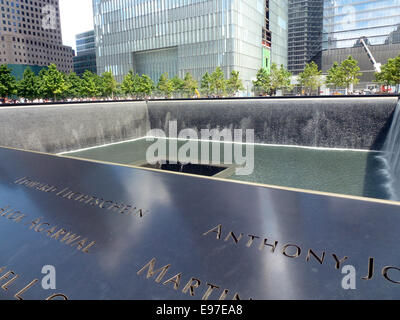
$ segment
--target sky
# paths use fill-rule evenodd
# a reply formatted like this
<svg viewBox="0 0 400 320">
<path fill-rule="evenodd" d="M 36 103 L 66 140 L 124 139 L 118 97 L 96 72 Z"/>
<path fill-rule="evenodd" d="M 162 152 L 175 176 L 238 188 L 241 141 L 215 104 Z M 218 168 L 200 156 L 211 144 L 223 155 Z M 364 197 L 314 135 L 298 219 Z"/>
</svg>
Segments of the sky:
<svg viewBox="0 0 400 320">
<path fill-rule="evenodd" d="M 92 0 L 59 0 L 60 4 L 60 13 L 63 44 L 69 46 L 73 47 L 74 50 L 76 50 L 75 37 L 76 34 L 88 31 L 93 29 L 93 21 L 92 4 Z"/>
</svg>

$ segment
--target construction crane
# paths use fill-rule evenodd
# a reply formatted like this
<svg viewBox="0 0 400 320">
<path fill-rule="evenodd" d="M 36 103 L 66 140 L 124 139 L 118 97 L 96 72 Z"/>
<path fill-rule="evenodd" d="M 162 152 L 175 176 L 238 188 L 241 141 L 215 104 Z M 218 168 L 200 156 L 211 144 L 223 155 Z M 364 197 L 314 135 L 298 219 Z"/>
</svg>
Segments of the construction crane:
<svg viewBox="0 0 400 320">
<path fill-rule="evenodd" d="M 363 37 L 361 39 L 360 37 L 360 42 L 363 46 L 370 60 L 374 67 L 375 71 L 375 72 L 380 73 L 383 71 L 381 70 L 382 64 L 377 62 L 371 52 Z"/>
</svg>

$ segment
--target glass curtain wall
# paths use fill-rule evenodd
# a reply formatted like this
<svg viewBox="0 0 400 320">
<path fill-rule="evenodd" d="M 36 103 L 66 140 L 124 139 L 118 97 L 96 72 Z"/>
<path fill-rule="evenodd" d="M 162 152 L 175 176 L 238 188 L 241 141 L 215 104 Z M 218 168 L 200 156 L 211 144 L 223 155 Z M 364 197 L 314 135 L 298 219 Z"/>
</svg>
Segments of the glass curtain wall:
<svg viewBox="0 0 400 320">
<path fill-rule="evenodd" d="M 347 48 L 357 46 L 358 41 L 361 37 L 365 37 L 370 45 L 376 45 L 387 44 L 390 39 L 390 35 L 400 27 L 400 0 L 372 0 L 368 1 L 354 0 L 324 0 L 323 49 Z"/>
</svg>

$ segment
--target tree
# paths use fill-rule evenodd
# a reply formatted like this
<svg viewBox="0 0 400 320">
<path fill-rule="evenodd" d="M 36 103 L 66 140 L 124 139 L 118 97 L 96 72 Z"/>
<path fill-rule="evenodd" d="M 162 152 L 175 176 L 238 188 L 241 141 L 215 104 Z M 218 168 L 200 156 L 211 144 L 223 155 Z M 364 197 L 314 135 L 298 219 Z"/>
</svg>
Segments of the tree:
<svg viewBox="0 0 400 320">
<path fill-rule="evenodd" d="M 198 83 L 193 77 L 190 73 L 186 73 L 184 79 L 184 85 L 183 87 L 188 96 L 189 97 L 193 97 L 196 93 L 197 88 L 198 90 Z"/>
<path fill-rule="evenodd" d="M 356 60 L 351 56 L 348 57 L 348 58 L 341 63 L 340 67 L 342 70 L 343 78 L 343 82 L 345 86 L 347 91 L 354 85 L 358 83 L 359 83 L 360 79 L 358 78 L 363 74 L 361 73 L 360 72 L 360 68 L 358 65 L 358 61 Z"/>
<path fill-rule="evenodd" d="M 68 98 L 77 98 L 81 96 L 82 86 L 82 80 L 76 73 L 72 72 L 66 76 L 66 80 L 67 88 L 64 95 Z"/>
<path fill-rule="evenodd" d="M 256 79 L 256 81 L 253 81 L 253 88 L 256 95 L 259 95 L 264 96 L 271 93 L 271 80 L 270 75 L 267 70 L 268 69 L 262 68 L 257 72 Z"/>
<path fill-rule="evenodd" d="M 211 93 L 218 95 L 216 96 L 221 96 L 225 95 L 226 91 L 226 82 L 223 71 L 222 71 L 221 67 L 217 67 L 210 77 L 210 89 Z"/>
<path fill-rule="evenodd" d="M 211 80 L 210 76 L 208 72 L 206 72 L 203 76 L 201 82 L 201 90 L 202 94 L 208 96 L 210 95 L 211 89 L 210 84 Z"/>
<path fill-rule="evenodd" d="M 386 86 L 391 86 L 389 85 L 398 86 L 400 83 L 400 55 L 395 58 L 391 59 L 388 60 L 386 64 L 382 66 L 382 68 L 381 73 L 377 73 L 375 74 L 376 78 L 376 81 L 383 83 Z"/>
<path fill-rule="evenodd" d="M 60 96 L 67 90 L 67 85 L 64 74 L 58 70 L 56 64 L 52 64 L 46 69 L 42 69 L 39 75 L 40 79 L 40 83 L 39 92 L 40 95 L 46 98 L 54 98 L 55 102 L 57 99 L 57 95 Z"/>
<path fill-rule="evenodd" d="M 106 97 L 110 97 L 110 95 L 113 100 L 114 98 L 114 94 L 117 92 L 118 88 L 118 84 L 113 75 L 111 71 L 106 71 L 108 72 L 104 72 L 101 76 L 102 84 L 102 96 Z"/>
<path fill-rule="evenodd" d="M 281 65 L 280 68 L 274 63 L 271 66 L 270 79 L 271 77 L 271 91 L 272 95 L 275 95 L 277 90 L 282 89 L 290 89 L 291 87 L 291 78 L 292 74 Z"/>
<path fill-rule="evenodd" d="M 174 88 L 173 84 L 171 80 L 169 80 L 169 74 L 167 73 L 163 73 L 160 77 L 157 85 L 157 89 L 165 96 L 169 98 L 174 90 Z"/>
<path fill-rule="evenodd" d="M 133 71 L 131 69 L 126 76 L 125 74 L 125 76 L 121 85 L 121 89 L 124 94 L 133 96 L 136 92 L 136 85 L 137 87 L 135 75 Z"/>
<path fill-rule="evenodd" d="M 5 65 L 1 65 L 0 68 L 0 97 L 6 98 L 10 96 L 11 95 L 16 93 L 17 85 L 16 79 L 15 78 L 12 74 L 10 69 Z"/>
<path fill-rule="evenodd" d="M 351 56 L 347 56 L 349 57 L 339 65 L 336 61 L 333 65 L 332 68 L 328 70 L 328 74 L 326 82 L 328 86 L 337 88 L 338 87 L 346 87 L 346 94 L 352 86 L 356 84 L 360 81 L 359 76 L 361 76 L 360 69 L 358 65 L 358 61 Z"/>
<path fill-rule="evenodd" d="M 338 62 L 334 62 L 333 66 L 328 70 L 327 78 L 326 79 L 326 83 L 328 87 L 336 89 L 336 88 L 345 86 L 344 85 L 344 79 L 343 70 L 340 66 Z"/>
<path fill-rule="evenodd" d="M 102 93 L 102 79 L 96 74 L 95 74 L 88 70 L 86 70 L 83 75 L 82 78 L 82 91 L 81 89 L 82 96 L 87 97 L 97 97 L 101 95 Z"/>
<path fill-rule="evenodd" d="M 32 71 L 29 67 L 24 70 L 23 77 L 17 84 L 17 88 L 18 96 L 26 98 L 28 100 L 33 100 L 39 96 L 38 91 L 38 81 L 37 77 L 33 71 Z"/>
<path fill-rule="evenodd" d="M 322 84 L 322 78 L 321 80 L 322 71 L 318 69 L 318 65 L 314 62 L 312 62 L 307 64 L 303 72 L 299 74 L 298 78 L 299 80 L 300 85 L 307 91 L 309 95 L 311 95 L 313 91 L 317 90 Z"/>
<path fill-rule="evenodd" d="M 228 94 L 232 96 L 237 95 L 235 94 L 241 90 L 244 90 L 244 87 L 242 81 L 239 76 L 239 72 L 233 70 L 231 73 L 231 75 L 227 82 L 227 88 Z"/>
<path fill-rule="evenodd" d="M 184 89 L 184 80 L 180 79 L 176 74 L 170 81 L 171 81 L 173 88 L 174 93 L 176 91 L 180 92 L 181 91 Z"/>
<path fill-rule="evenodd" d="M 152 93 L 154 89 L 154 83 L 152 79 L 148 76 L 146 75 L 142 75 L 140 79 L 140 89 L 139 91 L 143 94 L 147 96 L 150 96 Z"/>
</svg>

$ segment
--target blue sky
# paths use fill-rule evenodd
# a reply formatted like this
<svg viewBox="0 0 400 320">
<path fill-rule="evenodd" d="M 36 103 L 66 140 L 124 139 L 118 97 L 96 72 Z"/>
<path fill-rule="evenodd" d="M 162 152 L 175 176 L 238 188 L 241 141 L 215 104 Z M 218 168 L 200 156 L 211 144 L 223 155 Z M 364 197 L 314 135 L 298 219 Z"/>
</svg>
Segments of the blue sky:
<svg viewBox="0 0 400 320">
<path fill-rule="evenodd" d="M 83 32 L 93 29 L 92 0 L 60 0 L 60 11 L 62 34 L 64 44 L 73 47 L 75 50 L 75 34 Z"/>
</svg>

